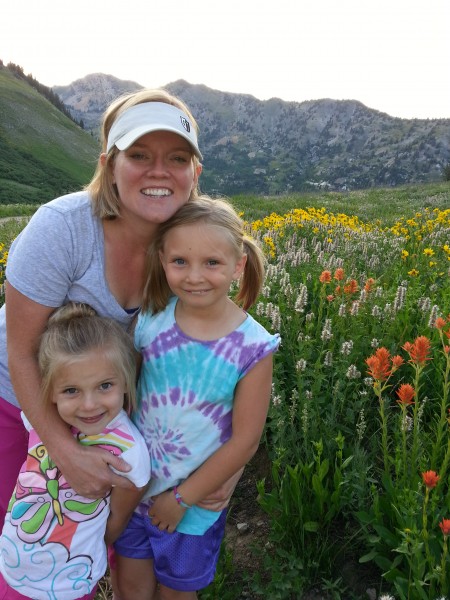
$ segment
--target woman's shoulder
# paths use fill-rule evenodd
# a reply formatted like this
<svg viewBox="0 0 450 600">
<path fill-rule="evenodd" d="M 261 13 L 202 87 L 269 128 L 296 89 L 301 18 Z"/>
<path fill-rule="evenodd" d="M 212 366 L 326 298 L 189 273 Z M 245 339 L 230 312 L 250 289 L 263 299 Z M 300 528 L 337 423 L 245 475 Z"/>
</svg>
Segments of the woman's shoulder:
<svg viewBox="0 0 450 600">
<path fill-rule="evenodd" d="M 48 209 L 55 212 L 68 215 L 70 214 L 85 213 L 92 213 L 92 206 L 90 197 L 88 193 L 84 191 L 81 191 L 61 196 L 46 203 L 41 206 L 41 209 Z"/>
</svg>

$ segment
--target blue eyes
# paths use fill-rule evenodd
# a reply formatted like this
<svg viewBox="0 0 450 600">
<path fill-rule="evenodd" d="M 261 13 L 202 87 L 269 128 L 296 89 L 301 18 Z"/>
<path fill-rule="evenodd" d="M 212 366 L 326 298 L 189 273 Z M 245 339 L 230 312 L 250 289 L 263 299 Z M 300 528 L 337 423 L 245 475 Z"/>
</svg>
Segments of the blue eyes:
<svg viewBox="0 0 450 600">
<path fill-rule="evenodd" d="M 164 159 L 166 161 L 184 165 L 190 162 L 191 157 L 188 155 L 185 156 L 176 154 L 178 155 L 169 156 Z M 143 153 L 135 152 L 129 154 L 130 158 L 137 161 L 151 161 L 153 157 Z"/>
<path fill-rule="evenodd" d="M 75 387 L 71 387 L 63 389 L 63 394 L 70 395 L 74 395 L 78 393 L 79 389 Z M 113 383 L 111 382 L 104 382 L 99 385 L 98 389 L 101 391 L 106 391 L 110 389 L 113 385 Z"/>
<path fill-rule="evenodd" d="M 70 395 L 74 394 L 78 391 L 77 388 L 75 388 L 71 387 L 73 388 L 68 388 L 63 390 L 64 395 L 65 394 L 69 394 Z"/>
<path fill-rule="evenodd" d="M 183 266 L 187 264 L 185 260 L 181 258 L 177 258 L 172 261 L 175 265 L 179 266 Z M 209 259 L 211 260 L 206 261 L 206 265 L 212 267 L 218 266 L 220 264 L 218 260 L 213 259 Z"/>
</svg>

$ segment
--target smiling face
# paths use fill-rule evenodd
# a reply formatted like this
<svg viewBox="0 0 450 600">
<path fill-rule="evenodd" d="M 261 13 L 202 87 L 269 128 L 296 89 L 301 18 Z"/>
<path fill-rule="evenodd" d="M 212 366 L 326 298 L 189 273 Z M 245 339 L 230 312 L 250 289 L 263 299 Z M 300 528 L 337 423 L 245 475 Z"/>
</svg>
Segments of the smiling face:
<svg viewBox="0 0 450 600">
<path fill-rule="evenodd" d="M 175 133 L 164 131 L 157 131 L 141 137 L 127 149 L 118 153 L 113 166 L 113 180 L 117 188 L 120 199 L 120 210 L 122 218 L 136 218 L 156 224 L 165 221 L 187 202 L 197 183 L 201 170 L 201 165 L 194 167 L 192 148 L 186 140 Z"/>
<path fill-rule="evenodd" d="M 101 433 L 106 426 L 122 409 L 126 390 L 125 381 L 123 376 L 105 352 L 99 349 L 90 351 L 76 359 L 63 363 L 57 371 L 53 380 L 52 390 L 52 401 L 56 404 L 58 412 L 64 421 L 87 435 L 95 435 Z"/>
<path fill-rule="evenodd" d="M 245 265 L 246 255 L 237 256 L 233 246 L 225 230 L 220 227 L 198 223 L 200 224 L 184 225 L 173 228 L 165 235 L 163 247 L 160 256 L 167 280 L 172 291 L 184 305 L 207 308 L 228 300 L 228 294 L 231 283 L 241 275 Z"/>
</svg>

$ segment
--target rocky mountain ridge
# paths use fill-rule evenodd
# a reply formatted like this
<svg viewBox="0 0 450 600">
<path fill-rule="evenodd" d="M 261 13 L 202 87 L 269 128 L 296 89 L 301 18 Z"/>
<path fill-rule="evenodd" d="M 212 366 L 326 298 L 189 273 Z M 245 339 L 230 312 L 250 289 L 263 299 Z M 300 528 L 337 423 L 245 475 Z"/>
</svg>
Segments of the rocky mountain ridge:
<svg viewBox="0 0 450 600">
<path fill-rule="evenodd" d="M 186 101 L 200 126 L 200 145 L 205 159 L 201 185 L 206 192 L 233 194 L 245 192 L 275 194 L 316 188 L 341 190 L 424 182 L 442 179 L 443 170 L 450 163 L 450 119 L 399 119 L 369 108 L 355 100 L 340 101 L 328 99 L 300 102 L 289 102 L 274 98 L 263 102 L 250 95 L 228 93 L 180 80 L 169 84 L 164 88 Z M 135 91 L 143 86 L 135 82 L 120 80 L 110 75 L 92 74 L 71 84 L 53 88 L 76 119 L 84 123 L 86 128 L 97 132 L 102 112 L 111 100 L 125 92 Z"/>
</svg>

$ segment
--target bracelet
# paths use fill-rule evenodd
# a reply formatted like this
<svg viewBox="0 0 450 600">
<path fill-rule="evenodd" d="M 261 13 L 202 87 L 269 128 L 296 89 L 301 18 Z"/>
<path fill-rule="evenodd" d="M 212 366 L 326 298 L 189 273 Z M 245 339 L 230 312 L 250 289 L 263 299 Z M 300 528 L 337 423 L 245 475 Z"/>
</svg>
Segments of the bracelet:
<svg viewBox="0 0 450 600">
<path fill-rule="evenodd" d="M 192 508 L 192 506 L 184 502 L 181 495 L 178 491 L 177 487 L 176 485 L 173 489 L 173 490 L 175 497 L 176 500 L 179 505 L 187 509 Z"/>
</svg>

